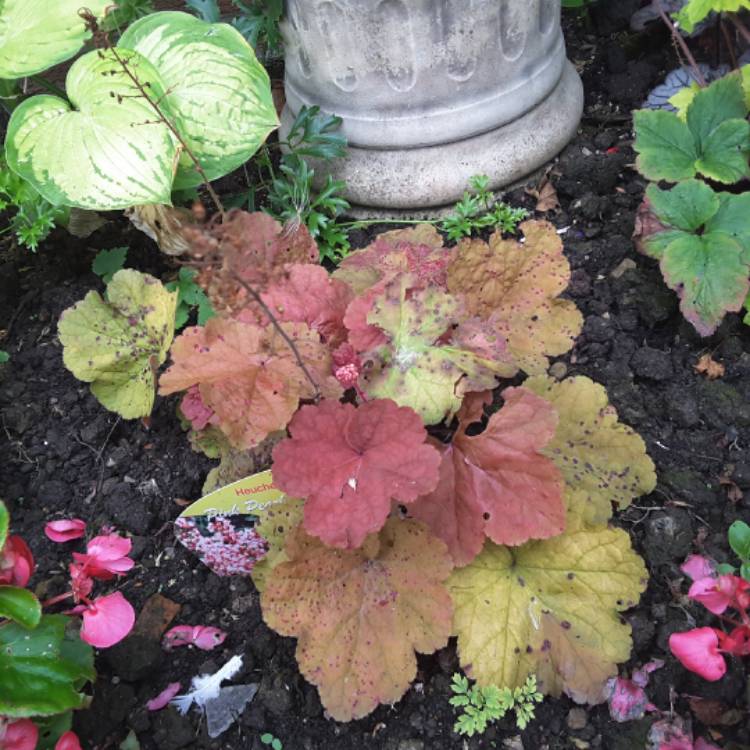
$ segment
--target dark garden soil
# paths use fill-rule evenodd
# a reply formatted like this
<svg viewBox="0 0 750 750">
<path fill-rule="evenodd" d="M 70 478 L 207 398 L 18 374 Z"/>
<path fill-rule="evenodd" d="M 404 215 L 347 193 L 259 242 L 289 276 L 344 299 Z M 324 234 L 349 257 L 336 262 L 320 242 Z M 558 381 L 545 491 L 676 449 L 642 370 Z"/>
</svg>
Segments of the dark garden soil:
<svg viewBox="0 0 750 750">
<path fill-rule="evenodd" d="M 537 719 L 523 734 L 505 720 L 480 737 L 464 741 L 452 732 L 455 715 L 448 703 L 450 677 L 458 669 L 454 643 L 435 656 L 420 658 L 417 681 L 398 705 L 381 708 L 364 720 L 340 725 L 325 718 L 316 690 L 300 676 L 294 658 L 294 641 L 277 636 L 262 623 L 256 590 L 249 579 L 217 578 L 175 541 L 171 522 L 182 511 L 181 501 L 197 499 L 211 462 L 192 452 L 175 416 L 175 399 L 158 399 L 150 425 L 122 421 L 106 411 L 63 366 L 55 325 L 62 310 L 102 284 L 89 270 L 95 249 L 129 245 L 128 266 L 165 276 L 167 262 L 145 237 L 119 218 L 84 242 L 58 231 L 35 255 L 7 248 L 0 257 L 0 329 L 10 329 L 0 346 L 12 356 L 0 373 L 0 494 L 10 503 L 15 531 L 25 536 L 38 559 L 37 592 L 45 595 L 64 590 L 68 550 L 47 540 L 41 533 L 45 520 L 70 516 L 86 518 L 92 530 L 109 523 L 132 536 L 137 567 L 119 586 L 138 610 L 156 592 L 183 606 L 176 622 L 215 625 L 230 631 L 226 642 L 212 653 L 186 649 L 165 655 L 156 638 L 134 637 L 97 657 L 98 676 L 91 709 L 78 714 L 75 722 L 87 748 L 117 747 L 131 728 L 144 749 L 216 748 L 261 750 L 260 734 L 267 731 L 282 739 L 285 750 L 517 748 L 561 750 L 569 748 L 642 749 L 649 720 L 619 725 L 610 720 L 606 707 L 580 709 L 567 699 L 548 699 L 537 709 Z M 626 615 L 634 630 L 634 654 L 624 671 L 655 658 L 666 659 L 666 667 L 654 673 L 648 694 L 657 706 L 690 715 L 687 696 L 703 696 L 741 713 L 729 714 L 735 725 L 714 727 L 717 744 L 750 743 L 747 670 L 735 659 L 724 681 L 711 685 L 685 671 L 665 650 L 670 633 L 708 622 L 702 609 L 683 598 L 679 565 L 690 552 L 701 550 L 720 561 L 729 560 L 726 527 L 738 517 L 750 522 L 750 328 L 730 314 L 714 337 L 702 341 L 680 316 L 675 296 L 666 288 L 654 263 L 636 253 L 630 238 L 645 183 L 634 170 L 630 113 L 670 67 L 673 52 L 659 28 L 637 37 L 618 30 L 618 21 L 600 17 L 598 28 L 571 21 L 567 30 L 571 58 L 581 67 L 588 97 L 580 134 L 559 159 L 552 176 L 563 208 L 549 217 L 562 229 L 573 275 L 569 293 L 585 314 L 585 328 L 574 350 L 556 366 L 604 383 L 621 417 L 644 437 L 658 470 L 659 488 L 617 517 L 650 567 L 651 581 L 641 603 Z M 195 673 L 213 671 L 234 654 L 242 654 L 245 666 L 234 682 L 260 682 L 258 694 L 235 725 L 217 740 L 209 740 L 196 711 L 183 718 L 172 708 L 149 714 L 143 704 L 174 680 L 187 686 Z M 726 368 L 723 378 L 709 382 L 693 368 L 701 355 L 708 352 Z M 534 201 L 520 189 L 510 199 L 533 209 Z M 706 726 L 696 721 L 697 733 L 709 736 Z"/>
</svg>

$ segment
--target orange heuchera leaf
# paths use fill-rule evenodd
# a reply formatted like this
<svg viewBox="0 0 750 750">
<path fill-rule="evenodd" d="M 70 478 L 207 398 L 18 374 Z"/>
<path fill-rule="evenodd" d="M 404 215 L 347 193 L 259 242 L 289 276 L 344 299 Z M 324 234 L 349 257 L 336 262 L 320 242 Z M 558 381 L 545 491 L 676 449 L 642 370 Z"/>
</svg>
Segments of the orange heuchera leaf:
<svg viewBox="0 0 750 750">
<path fill-rule="evenodd" d="M 345 551 L 328 548 L 299 528 L 290 537 L 285 551 L 290 559 L 273 569 L 261 598 L 264 621 L 281 635 L 298 637 L 296 656 L 303 676 L 319 688 L 322 704 L 337 722 L 365 717 L 381 703 L 393 703 L 400 699 L 416 675 L 415 651 L 427 654 L 446 645 L 451 631 L 452 605 L 444 584 L 452 566 L 444 544 L 430 534 L 424 526 L 413 521 L 390 519 L 380 533 L 369 537 L 361 549 Z"/>
<path fill-rule="evenodd" d="M 319 537 L 328 545 L 345 548 L 359 548 L 367 535 L 381 529 L 390 511 L 392 499 L 404 503 L 413 502 L 418 496 L 434 489 L 438 480 L 439 452 L 425 443 L 426 432 L 418 415 L 408 407 L 399 407 L 390 400 L 369 401 L 358 407 L 326 399 L 317 406 L 303 406 L 289 425 L 290 438 L 274 448 L 273 476 L 278 487 L 291 496 L 306 498 L 303 524 L 309 533 Z"/>
<path fill-rule="evenodd" d="M 469 436 L 466 429 L 481 417 L 482 395 L 469 398 L 459 414 L 460 424 L 451 444 L 443 452 L 439 484 L 434 492 L 418 500 L 409 510 L 414 517 L 427 523 L 436 535 L 446 542 L 457 565 L 466 565 L 479 553 L 487 536 L 497 543 L 515 546 L 532 539 L 544 539 L 563 533 L 565 522 L 562 476 L 552 461 L 540 452 L 555 435 L 557 416 L 555 409 L 546 401 L 524 388 L 508 388 L 503 393 L 506 405 L 491 417 L 484 432 L 476 436 Z"/>
<path fill-rule="evenodd" d="M 568 286 L 571 268 L 562 251 L 562 243 L 553 226 L 547 222 L 529 221 L 521 225 L 526 238 L 524 243 L 502 238 L 501 232 L 494 233 L 488 243 L 478 239 L 466 240 L 460 243 L 448 269 L 448 289 L 455 294 L 463 295 L 470 312 L 490 320 L 499 334 L 505 338 L 518 366 L 529 374 L 543 373 L 548 367 L 547 356 L 556 356 L 569 351 L 582 326 L 582 316 L 571 301 L 556 299 Z"/>
<path fill-rule="evenodd" d="M 203 402 L 218 415 L 218 426 L 236 448 L 250 448 L 258 444 L 270 433 L 285 428 L 297 408 L 300 399 L 311 398 L 314 394 L 311 385 L 298 365 L 290 348 L 272 326 L 262 327 L 229 319 L 216 317 L 209 320 L 205 327 L 191 327 L 175 340 L 171 350 L 172 364 L 160 379 L 160 394 L 167 395 L 197 385 Z M 339 397 L 341 390 L 331 374 L 332 365 L 329 352 L 320 342 L 318 335 L 303 324 L 282 324 L 288 334 L 295 342 L 300 353 L 324 395 Z"/>
</svg>

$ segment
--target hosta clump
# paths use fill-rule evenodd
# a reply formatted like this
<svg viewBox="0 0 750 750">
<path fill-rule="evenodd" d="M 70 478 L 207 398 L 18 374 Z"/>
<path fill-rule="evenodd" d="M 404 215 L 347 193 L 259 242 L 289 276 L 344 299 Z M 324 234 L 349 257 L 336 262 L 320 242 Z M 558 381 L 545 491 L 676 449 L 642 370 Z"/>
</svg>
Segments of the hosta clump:
<svg viewBox="0 0 750 750">
<path fill-rule="evenodd" d="M 604 700 L 606 683 L 630 652 L 630 631 L 619 613 L 636 602 L 646 583 L 646 570 L 623 531 L 608 528 L 614 503 L 622 507 L 655 485 L 654 469 L 641 438 L 619 422 L 602 387 L 583 377 L 557 383 L 545 375 L 550 358 L 570 350 L 583 321 L 572 302 L 560 299 L 571 273 L 557 232 L 547 222 L 525 222 L 523 243 L 493 235 L 489 242 L 468 238 L 449 250 L 431 226 L 390 232 L 344 260 L 331 278 L 315 263 L 317 255 L 305 228 L 284 228 L 263 215 L 238 212 L 188 232 L 193 254 L 202 261 L 199 278 L 219 316 L 180 335 L 172 346 L 172 364 L 160 380 L 161 393 L 185 392 L 180 411 L 192 424 L 192 443 L 222 457 L 221 481 L 230 481 L 272 448 L 274 481 L 289 497 L 259 529 L 269 548 L 254 570 L 265 621 L 279 633 L 298 638 L 297 655 L 302 674 L 319 688 L 324 707 L 337 721 L 358 718 L 401 697 L 416 674 L 415 652 L 430 653 L 457 634 L 461 664 L 480 687 L 521 688 L 534 673 L 543 692 L 569 695 L 579 702 Z M 522 373 L 533 376 L 512 388 L 507 380 Z"/>
<path fill-rule="evenodd" d="M 750 125 L 747 120 L 750 104 L 747 85 L 743 86 L 743 75 L 736 71 L 702 89 L 686 88 L 671 101 L 688 102 L 681 114 L 659 110 L 643 110 L 635 113 L 637 165 L 643 175 L 654 181 L 662 180 L 678 183 L 667 191 L 651 184 L 637 221 L 635 235 L 642 250 L 659 261 L 666 283 L 680 295 L 682 312 L 702 336 L 712 335 L 727 312 L 736 312 L 745 304 L 750 282 L 750 234 L 747 229 L 748 193 L 735 190 L 721 192 L 697 177 L 730 186 L 750 176 Z"/>
</svg>

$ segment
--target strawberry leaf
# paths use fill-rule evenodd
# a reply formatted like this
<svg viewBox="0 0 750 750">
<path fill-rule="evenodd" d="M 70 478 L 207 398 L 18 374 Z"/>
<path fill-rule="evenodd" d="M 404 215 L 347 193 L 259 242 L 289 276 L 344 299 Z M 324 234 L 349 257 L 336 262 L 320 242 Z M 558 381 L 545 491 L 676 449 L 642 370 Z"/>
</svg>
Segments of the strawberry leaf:
<svg viewBox="0 0 750 750">
<path fill-rule="evenodd" d="M 545 375 L 525 380 L 524 387 L 548 401 L 557 411 L 559 419 L 555 436 L 541 451 L 560 468 L 566 484 L 565 495 L 569 528 L 580 523 L 595 524 L 605 523 L 612 515 L 612 504 L 616 503 L 620 509 L 627 507 L 634 498 L 652 492 L 656 485 L 656 476 L 653 463 L 647 454 L 645 443 L 635 431 L 618 421 L 617 412 L 609 404 L 605 388 L 584 377 L 574 377 L 558 383 Z"/>
<path fill-rule="evenodd" d="M 205 327 L 190 327 L 176 339 L 171 350 L 173 363 L 160 379 L 160 394 L 166 395 L 198 385 L 202 402 L 218 416 L 218 425 L 235 448 L 250 448 L 260 443 L 268 434 L 285 428 L 298 406 L 299 400 L 314 397 L 312 386 L 298 365 L 290 348 L 272 326 L 262 327 L 216 316 L 209 320 Z M 338 397 L 342 391 L 331 374 L 332 365 L 329 351 L 320 343 L 319 336 L 304 324 L 286 323 L 283 328 L 295 343 L 310 372 L 325 395 Z"/>
<path fill-rule="evenodd" d="M 577 702 L 601 703 L 605 698 L 606 679 L 617 674 L 617 663 L 628 660 L 631 648 L 630 629 L 618 613 L 633 605 L 646 587 L 647 573 L 642 560 L 632 551 L 627 533 L 618 529 L 598 528 L 575 531 L 513 549 L 491 544 L 468 566 L 454 571 L 448 584 L 455 605 L 454 631 L 458 636 L 459 657 L 465 672 L 481 686 L 502 685 L 512 689 L 522 686 L 530 673 L 538 677 L 539 690 L 557 696 L 563 691 Z"/>
<path fill-rule="evenodd" d="M 466 240 L 459 244 L 448 269 L 448 288 L 453 294 L 463 295 L 470 313 L 489 320 L 496 333 L 507 340 L 509 351 L 518 367 L 530 374 L 545 372 L 549 364 L 546 357 L 560 355 L 570 350 L 582 326 L 582 316 L 571 301 L 557 299 L 570 282 L 570 266 L 563 253 L 562 243 L 553 226 L 547 222 L 527 221 L 520 226 L 525 236 L 525 243 L 503 238 L 501 232 L 495 232 L 488 243 L 478 239 Z"/>
<path fill-rule="evenodd" d="M 303 406 L 289 425 L 290 438 L 274 448 L 273 476 L 278 487 L 291 496 L 306 498 L 304 510 L 304 526 L 309 533 L 319 537 L 328 545 L 350 549 L 359 547 L 368 535 L 381 529 L 390 511 L 392 499 L 404 503 L 413 502 L 418 496 L 434 489 L 438 478 L 439 454 L 432 446 L 425 444 L 426 432 L 418 415 L 412 410 L 387 400 L 369 401 L 356 408 L 352 405 L 326 400 L 315 406 Z"/>
<path fill-rule="evenodd" d="M 498 543 L 517 545 L 532 539 L 547 538 L 562 533 L 565 525 L 565 510 L 561 475 L 554 463 L 541 452 L 555 434 L 557 414 L 549 403 L 525 388 L 509 388 L 504 391 L 505 406 L 491 417 L 485 430 L 477 436 L 469 436 L 466 429 L 481 416 L 481 397 L 471 397 L 459 415 L 460 423 L 451 445 L 444 450 L 440 471 L 440 481 L 435 491 L 417 501 L 409 510 L 412 515 L 428 524 L 436 535 L 446 541 L 456 565 L 466 565 L 480 552 L 486 536 Z"/>
<path fill-rule="evenodd" d="M 290 536 L 286 550 L 289 560 L 274 568 L 261 599 L 264 621 L 281 635 L 298 637 L 297 659 L 304 676 L 319 688 L 322 704 L 337 722 L 364 717 L 381 703 L 393 703 L 400 699 L 416 675 L 415 651 L 428 654 L 447 644 L 451 626 L 451 601 L 443 583 L 450 573 L 451 565 L 445 546 L 417 522 L 390 519 L 380 533 L 369 537 L 361 549 L 344 551 L 330 549 L 299 528 Z"/>
</svg>

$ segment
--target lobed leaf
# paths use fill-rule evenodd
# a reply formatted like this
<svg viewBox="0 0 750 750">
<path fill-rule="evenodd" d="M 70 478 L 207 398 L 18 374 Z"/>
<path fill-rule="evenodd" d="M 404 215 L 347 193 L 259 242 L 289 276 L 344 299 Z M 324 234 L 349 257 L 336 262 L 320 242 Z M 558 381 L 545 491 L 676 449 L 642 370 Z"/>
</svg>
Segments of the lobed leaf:
<svg viewBox="0 0 750 750">
<path fill-rule="evenodd" d="M 607 679 L 617 674 L 617 664 L 628 659 L 631 650 L 630 629 L 618 613 L 635 604 L 646 585 L 647 573 L 642 560 L 632 551 L 627 533 L 619 529 L 599 528 L 573 530 L 552 539 L 532 542 L 516 549 L 489 544 L 469 566 L 455 570 L 447 583 L 454 603 L 454 631 L 458 636 L 459 657 L 465 671 L 481 685 L 503 685 L 512 689 L 523 685 L 529 674 L 536 674 L 541 691 L 557 696 L 563 691 L 578 703 L 603 703 Z"/>
<path fill-rule="evenodd" d="M 570 277 L 570 266 L 563 253 L 562 243 L 553 226 L 547 222 L 527 221 L 521 225 L 526 243 L 502 238 L 501 233 L 495 232 L 487 243 L 481 240 L 466 240 L 460 243 L 448 268 L 448 290 L 454 294 L 463 295 L 470 313 L 487 319 L 498 335 L 506 339 L 509 351 L 518 367 L 530 374 L 545 372 L 548 366 L 547 356 L 556 356 L 569 351 L 582 326 L 582 316 L 573 303 L 557 298 L 567 287 Z"/>
<path fill-rule="evenodd" d="M 432 446 L 425 444 L 426 432 L 418 415 L 409 407 L 399 407 L 390 400 L 367 401 L 358 407 L 326 399 L 319 404 L 301 407 L 289 426 L 290 438 L 274 448 L 273 476 L 278 487 L 291 496 L 305 498 L 304 528 L 331 546 L 350 549 L 359 547 L 368 535 L 381 529 L 390 511 L 392 500 L 403 503 L 413 502 L 420 495 L 432 491 L 437 483 L 440 456 Z"/>
<path fill-rule="evenodd" d="M 501 410 L 492 415 L 485 430 L 476 436 L 468 436 L 467 429 L 481 417 L 482 395 L 471 394 L 459 415 L 459 426 L 451 444 L 444 449 L 438 487 L 409 507 L 410 514 L 427 524 L 447 545 L 456 565 L 466 565 L 481 551 L 486 536 L 500 544 L 518 545 L 531 539 L 548 538 L 561 533 L 566 528 L 561 475 L 551 460 L 541 453 L 555 434 L 557 416 L 554 408 L 546 401 L 525 388 L 510 388 L 503 391 L 505 403 Z"/>
<path fill-rule="evenodd" d="M 271 325 L 263 327 L 226 318 L 213 317 L 203 326 L 187 328 L 175 341 L 171 349 L 172 364 L 160 378 L 159 393 L 166 395 L 198 385 L 203 403 L 217 414 L 219 427 L 235 448 L 250 448 L 257 445 L 271 433 L 285 428 L 298 406 L 300 399 L 313 398 L 314 392 L 312 386 L 299 366 L 290 347 Z M 286 333 L 294 342 L 308 368 L 324 395 L 338 397 L 342 391 L 331 374 L 332 366 L 329 352 L 321 343 L 318 335 L 303 324 L 282 324 Z"/>
<path fill-rule="evenodd" d="M 737 12 L 741 9 L 750 10 L 750 0 L 689 0 L 679 12 L 676 17 L 679 26 L 689 33 L 692 33 L 697 25 L 707 17 L 712 12 L 720 13 L 725 12 Z"/>
<path fill-rule="evenodd" d="M 58 324 L 58 332 L 63 348 L 63 363 L 80 380 L 90 383 L 92 392 L 102 405 L 126 418 L 148 417 L 153 407 L 156 381 L 155 371 L 164 362 L 173 336 L 177 293 L 169 293 L 158 280 L 148 274 L 126 269 L 117 272 L 107 287 L 107 300 L 91 290 L 82 301 L 64 311 Z"/>
<path fill-rule="evenodd" d="M 524 387 L 547 401 L 555 410 L 559 417 L 555 435 L 541 451 L 552 460 L 561 472 L 565 482 L 565 499 L 567 508 L 568 528 L 574 528 L 582 524 L 603 524 L 611 517 L 613 502 L 621 509 L 628 506 L 633 498 L 652 492 L 657 482 L 654 465 L 647 454 L 644 441 L 634 430 L 618 421 L 617 411 L 609 405 L 605 388 L 585 377 L 573 377 L 558 383 L 545 375 L 525 380 Z"/>
<path fill-rule="evenodd" d="M 370 536 L 361 549 L 344 551 L 328 548 L 299 528 L 289 538 L 286 549 L 289 560 L 275 567 L 261 597 L 263 616 L 268 625 L 282 635 L 298 637 L 297 658 L 302 674 L 319 688 L 322 704 L 337 722 L 365 717 L 381 703 L 393 703 L 400 699 L 416 675 L 415 651 L 427 654 L 446 645 L 450 633 L 452 606 L 444 584 L 452 566 L 444 545 L 417 522 L 391 519 L 378 535 Z"/>
</svg>

